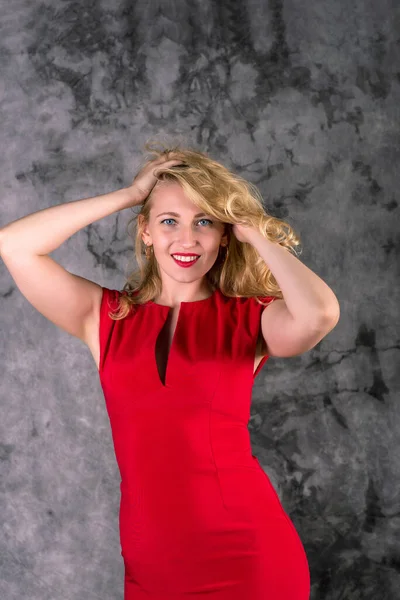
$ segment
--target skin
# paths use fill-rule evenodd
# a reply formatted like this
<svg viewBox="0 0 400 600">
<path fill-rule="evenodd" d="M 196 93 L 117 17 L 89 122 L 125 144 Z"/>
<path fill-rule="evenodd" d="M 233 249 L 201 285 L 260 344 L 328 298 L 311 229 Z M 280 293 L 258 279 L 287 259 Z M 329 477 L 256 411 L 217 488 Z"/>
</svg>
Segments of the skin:
<svg viewBox="0 0 400 600">
<path fill-rule="evenodd" d="M 151 195 L 150 223 L 144 224 L 142 238 L 145 244 L 152 245 L 159 268 L 162 282 L 162 295 L 155 302 L 171 306 L 178 306 L 180 302 L 191 302 L 210 297 L 211 291 L 205 276 L 217 259 L 220 246 L 227 246 L 228 240 L 224 223 L 217 221 L 211 216 L 194 217 L 201 211 L 186 195 L 180 185 L 174 182 L 158 182 L 154 188 Z M 190 268 L 184 269 L 177 265 L 170 254 L 191 253 L 200 255 L 198 261 Z M 180 217 L 164 214 L 158 217 L 159 213 L 170 211 L 178 213 Z"/>
</svg>

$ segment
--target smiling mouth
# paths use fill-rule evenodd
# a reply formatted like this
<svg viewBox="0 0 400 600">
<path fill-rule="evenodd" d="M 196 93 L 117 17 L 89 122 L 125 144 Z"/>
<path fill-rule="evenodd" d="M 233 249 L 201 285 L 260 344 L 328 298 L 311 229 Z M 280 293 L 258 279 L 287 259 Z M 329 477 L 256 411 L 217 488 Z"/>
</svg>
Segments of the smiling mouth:
<svg viewBox="0 0 400 600">
<path fill-rule="evenodd" d="M 195 263 L 201 257 L 198 255 L 190 255 L 186 257 L 180 258 L 175 257 L 177 256 L 172 255 L 171 256 L 175 261 L 177 263 L 182 266 L 191 265 Z M 190 258 L 193 257 L 195 258 Z"/>
<path fill-rule="evenodd" d="M 182 257 L 186 259 L 187 258 L 196 257 L 197 259 L 200 255 L 194 253 L 192 254 L 186 254 L 174 253 L 170 255 L 175 258 Z"/>
</svg>

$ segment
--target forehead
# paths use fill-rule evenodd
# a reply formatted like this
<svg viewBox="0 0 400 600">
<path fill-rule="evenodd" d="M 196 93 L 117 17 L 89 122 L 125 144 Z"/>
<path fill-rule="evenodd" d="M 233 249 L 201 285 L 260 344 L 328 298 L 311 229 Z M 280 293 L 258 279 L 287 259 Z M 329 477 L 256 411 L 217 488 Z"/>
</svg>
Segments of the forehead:
<svg viewBox="0 0 400 600">
<path fill-rule="evenodd" d="M 151 211 L 153 212 L 161 208 L 165 210 L 176 210 L 178 213 L 178 209 L 192 210 L 198 210 L 198 208 L 186 195 L 179 183 L 175 182 L 158 182 L 151 192 Z"/>
</svg>

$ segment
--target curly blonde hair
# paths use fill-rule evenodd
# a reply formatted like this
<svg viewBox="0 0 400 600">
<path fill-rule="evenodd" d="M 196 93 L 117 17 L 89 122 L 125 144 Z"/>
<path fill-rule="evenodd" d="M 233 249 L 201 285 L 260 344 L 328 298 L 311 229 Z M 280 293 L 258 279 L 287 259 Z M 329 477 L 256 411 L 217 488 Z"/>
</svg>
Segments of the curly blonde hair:
<svg viewBox="0 0 400 600">
<path fill-rule="evenodd" d="M 159 142 L 146 142 L 145 149 L 151 155 L 145 164 L 163 155 L 171 153 L 183 162 L 171 168 L 157 168 L 157 178 L 161 181 L 178 182 L 189 199 L 205 213 L 228 225 L 228 244 L 225 260 L 219 256 L 211 269 L 207 272 L 206 276 L 212 289 L 219 288 L 224 295 L 230 297 L 255 297 L 259 303 L 264 304 L 257 296 L 272 296 L 284 298 L 273 274 L 258 253 L 251 244 L 239 242 L 230 230 L 233 224 L 238 223 L 254 227 L 266 238 L 280 245 L 290 252 L 296 254 L 294 247 L 300 245 L 299 237 L 288 223 L 270 215 L 264 210 L 262 197 L 257 187 L 229 170 L 206 154 L 195 149 L 178 145 L 168 147 Z M 136 260 L 139 268 L 127 275 L 127 281 L 119 298 L 118 310 L 108 315 L 114 320 L 120 320 L 127 316 L 132 306 L 144 303 L 160 295 L 162 284 L 153 252 L 149 259 L 145 258 L 145 245 L 142 239 L 144 224 L 150 220 L 151 192 L 142 205 L 139 212 L 129 222 L 127 228 L 134 242 Z M 131 234 L 128 228 L 137 221 L 136 230 Z"/>
</svg>

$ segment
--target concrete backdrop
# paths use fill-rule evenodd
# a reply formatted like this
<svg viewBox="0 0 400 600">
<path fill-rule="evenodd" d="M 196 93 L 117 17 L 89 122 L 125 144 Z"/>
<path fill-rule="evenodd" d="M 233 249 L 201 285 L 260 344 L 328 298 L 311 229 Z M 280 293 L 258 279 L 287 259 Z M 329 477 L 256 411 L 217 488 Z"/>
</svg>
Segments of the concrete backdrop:
<svg viewBox="0 0 400 600">
<path fill-rule="evenodd" d="M 0 136 L 1 226 L 24 215 L 56 204 L 107 192 L 128 184 L 135 174 L 144 141 L 155 136 L 195 145 L 259 186 L 269 212 L 290 222 L 303 239 L 302 260 L 331 286 L 341 303 L 341 320 L 335 329 L 310 352 L 288 359 L 270 358 L 255 382 L 250 429 L 253 449 L 275 486 L 302 539 L 310 562 L 313 600 L 394 600 L 400 598 L 400 443 L 399 370 L 399 251 L 398 169 L 399 165 L 400 11 L 395 0 L 221 1 L 204 0 L 133 2 L 123 1 L 0 0 L 1 104 Z M 26 301 L 1 261 L 1 481 L 0 596 L 6 600 L 122 600 L 123 568 L 118 532 L 119 478 L 102 391 L 93 359 L 84 344 L 52 325 Z M 130 211 L 122 211 L 81 230 L 51 255 L 68 270 L 112 288 L 122 289 L 132 252 L 126 229 Z"/>
</svg>

